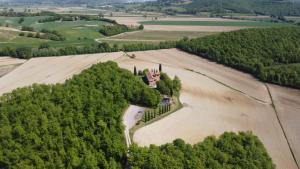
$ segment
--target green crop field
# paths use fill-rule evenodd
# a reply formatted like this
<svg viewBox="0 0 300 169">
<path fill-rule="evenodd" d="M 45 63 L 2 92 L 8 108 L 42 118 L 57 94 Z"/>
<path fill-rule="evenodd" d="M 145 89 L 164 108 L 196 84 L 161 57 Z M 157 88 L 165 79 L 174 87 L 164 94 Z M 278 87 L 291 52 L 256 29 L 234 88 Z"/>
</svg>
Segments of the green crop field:
<svg viewBox="0 0 300 169">
<path fill-rule="evenodd" d="M 10 26 L 18 28 L 22 26 L 32 26 L 34 24 L 40 19 L 46 18 L 48 16 L 41 16 L 27 17 L 23 18 L 25 19 L 20 25 L 18 22 L 21 17 L 4 17 L 0 16 L 0 24 L 4 25 L 8 24 Z"/>
<path fill-rule="evenodd" d="M 148 25 L 173 25 L 192 26 L 230 26 L 249 27 L 269 27 L 284 26 L 288 26 L 291 24 L 279 23 L 266 22 L 258 21 L 228 21 L 224 22 L 212 21 L 162 21 L 157 20 L 153 21 L 146 21 L 140 22 L 141 24 Z"/>
<path fill-rule="evenodd" d="M 107 24 L 106 22 L 98 21 L 84 21 L 80 20 L 82 21 L 69 21 L 57 22 L 37 23 L 32 25 L 36 30 L 47 29 L 51 28 L 52 30 L 56 30 L 63 34 L 69 41 L 71 40 L 73 41 L 78 39 L 79 38 L 83 38 L 94 39 L 98 37 L 103 36 L 97 31 L 99 30 L 99 26 Z"/>
<path fill-rule="evenodd" d="M 41 39 L 24 37 L 20 36 L 18 32 L 8 31 L 1 30 L 0 35 L 1 44 L 0 42 L 0 48 L 7 47 L 11 47 L 13 43 L 15 48 L 16 47 L 24 46 L 29 47 L 38 47 L 41 43 L 46 42 L 50 45 L 54 47 L 61 47 L 70 45 L 74 45 L 78 46 L 83 45 L 94 43 L 95 39 L 103 37 L 98 31 L 100 26 L 103 25 L 108 24 L 107 22 L 99 21 L 86 21 L 82 20 L 78 21 L 70 21 L 54 22 L 38 23 L 39 19 L 45 18 L 48 16 L 38 16 L 34 17 L 24 17 L 24 22 L 20 24 L 18 22 L 21 17 L 0 17 L 0 23 L 3 27 L 7 25 L 10 27 L 19 29 L 23 26 L 28 26 L 33 27 L 36 31 L 40 31 L 43 29 L 56 30 L 62 34 L 67 39 L 64 41 L 54 41 Z"/>
</svg>

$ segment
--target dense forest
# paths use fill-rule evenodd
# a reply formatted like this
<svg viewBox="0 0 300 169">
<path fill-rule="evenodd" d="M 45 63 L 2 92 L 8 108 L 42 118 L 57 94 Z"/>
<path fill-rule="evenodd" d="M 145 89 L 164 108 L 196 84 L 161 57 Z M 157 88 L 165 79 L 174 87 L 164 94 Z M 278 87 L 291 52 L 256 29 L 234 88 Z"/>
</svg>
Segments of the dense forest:
<svg viewBox="0 0 300 169">
<path fill-rule="evenodd" d="M 63 84 L 49 85 L 34 85 L 30 87 L 17 89 L 12 92 L 1 97 L 0 116 L 0 168 L 97 168 L 106 169 L 122 168 L 126 160 L 126 147 L 123 136 L 122 114 L 129 102 L 151 107 L 157 105 L 160 97 L 158 92 L 147 87 L 140 79 L 136 77 L 129 71 L 118 68 L 116 63 L 110 62 L 95 65 L 70 79 Z"/>
<path fill-rule="evenodd" d="M 180 41 L 177 45 L 178 48 L 191 53 L 199 55 L 206 58 L 235 68 L 251 74 L 264 81 L 278 84 L 298 88 L 300 88 L 300 29 L 296 27 L 287 27 L 284 28 L 249 29 L 215 35 L 197 39 L 185 40 Z"/>
<path fill-rule="evenodd" d="M 242 13 L 258 15 L 264 15 L 287 16 L 300 16 L 300 3 L 298 2 L 293 3 L 293 1 L 279 0 L 193 0 L 189 1 L 181 0 L 159 0 L 157 1 L 152 1 L 141 4 L 138 8 L 139 10 L 154 11 L 164 12 L 171 15 L 174 15 L 178 13 L 195 14 L 203 12 L 209 12 L 212 16 L 219 15 L 224 15 L 232 13 Z M 136 6 L 133 7 L 136 8 Z"/>
<path fill-rule="evenodd" d="M 250 169 L 274 169 L 275 167 L 267 153 L 263 145 L 256 136 L 248 132 L 242 132 L 238 134 L 226 132 L 218 138 L 214 137 L 208 137 L 201 143 L 193 145 L 187 144 L 181 139 L 174 140 L 173 143 L 167 144 L 160 146 L 150 145 L 150 148 L 134 145 L 130 148 L 129 163 L 132 169 L 189 169 Z"/>
</svg>

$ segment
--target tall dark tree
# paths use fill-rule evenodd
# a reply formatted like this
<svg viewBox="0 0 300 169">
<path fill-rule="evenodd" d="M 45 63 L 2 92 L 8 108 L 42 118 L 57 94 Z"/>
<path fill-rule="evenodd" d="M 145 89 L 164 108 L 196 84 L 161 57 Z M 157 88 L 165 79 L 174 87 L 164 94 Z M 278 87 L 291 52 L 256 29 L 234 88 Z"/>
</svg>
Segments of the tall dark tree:
<svg viewBox="0 0 300 169">
<path fill-rule="evenodd" d="M 162 64 L 159 64 L 159 72 L 162 72 Z"/>
<path fill-rule="evenodd" d="M 136 77 L 137 73 L 137 69 L 135 65 L 134 67 L 134 74 Z"/>
</svg>

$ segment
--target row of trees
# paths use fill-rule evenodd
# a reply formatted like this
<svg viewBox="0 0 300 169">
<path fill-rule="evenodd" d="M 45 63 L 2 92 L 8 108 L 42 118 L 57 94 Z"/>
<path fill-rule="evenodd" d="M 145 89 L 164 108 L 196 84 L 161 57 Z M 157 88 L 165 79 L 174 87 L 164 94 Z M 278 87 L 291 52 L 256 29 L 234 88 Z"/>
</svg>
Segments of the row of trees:
<svg viewBox="0 0 300 169">
<path fill-rule="evenodd" d="M 42 33 L 44 34 L 40 34 L 39 32 L 33 33 L 35 30 L 33 27 L 27 26 L 22 26 L 21 30 L 24 31 L 29 31 L 29 34 L 28 32 L 27 37 L 31 37 L 43 39 L 48 39 L 56 41 L 64 41 L 66 39 L 62 34 L 55 30 L 42 29 L 41 32 Z M 25 36 L 25 32 L 22 32 L 18 35 L 21 36 Z"/>
<path fill-rule="evenodd" d="M 70 21 L 77 20 L 94 21 L 100 21 L 107 22 L 112 24 L 116 24 L 118 23 L 114 20 L 108 19 L 109 18 L 104 18 L 99 16 L 87 15 L 79 15 L 63 14 L 65 15 L 59 14 L 55 14 L 51 16 L 43 19 L 41 19 L 37 22 L 42 23 L 48 22 L 61 21 Z"/>
<path fill-rule="evenodd" d="M 166 105 L 162 105 L 155 109 L 147 110 L 145 111 L 143 116 L 142 121 L 146 123 L 147 122 L 166 113 L 171 110 L 171 104 L 164 104 Z"/>
<path fill-rule="evenodd" d="M 135 104 L 139 104 L 150 107 L 155 106 L 159 103 L 159 93 L 156 91 L 147 87 L 140 79 L 136 77 L 130 72 L 126 70 L 118 68 L 117 64 L 112 62 L 107 62 L 102 64 L 97 64 L 68 80 L 64 84 L 48 85 L 34 85 L 29 87 L 16 89 L 11 93 L 6 94 L 0 98 L 1 103 L 0 110 L 0 168 L 86 168 L 119 169 L 125 167 L 126 157 L 126 147 L 123 134 L 124 128 L 122 124 L 122 115 L 129 102 Z"/>
<path fill-rule="evenodd" d="M 176 41 L 163 41 L 165 42 L 160 42 L 158 45 L 156 44 L 137 43 L 131 44 L 124 44 L 122 48 L 122 50 L 126 51 L 127 52 L 138 51 L 153 50 L 164 49 L 175 48 L 177 43 Z"/>
<path fill-rule="evenodd" d="M 55 56 L 71 55 L 84 54 L 98 53 L 123 51 L 128 52 L 133 51 L 131 50 L 136 49 L 136 51 L 149 50 L 159 49 L 163 49 L 175 47 L 175 43 L 170 43 L 173 45 L 164 45 L 168 42 L 164 42 L 157 45 L 147 44 L 131 44 L 120 47 L 116 45 L 111 46 L 107 43 L 103 42 L 105 43 L 96 43 L 83 46 L 69 46 L 57 48 L 49 47 L 51 46 L 47 45 L 47 48 L 40 47 L 36 48 L 24 47 L 17 48 L 7 47 L 1 49 L 0 52 L 0 56 L 10 56 L 18 58 L 27 59 L 34 57 Z M 22 55 L 19 55 L 18 51 L 24 51 Z"/>
<path fill-rule="evenodd" d="M 5 8 L 0 12 L 0 16 L 11 17 L 27 17 L 34 16 L 38 16 L 42 13 L 38 13 L 22 12 L 15 12 L 14 9 L 10 8 L 10 9 Z"/>
<path fill-rule="evenodd" d="M 31 31 L 31 32 L 35 31 L 33 27 L 27 26 L 22 26 L 21 30 L 24 31 Z"/>
<path fill-rule="evenodd" d="M 300 28 L 294 27 L 283 27 L 281 28 L 248 29 L 233 32 L 223 33 L 216 35 L 196 39 L 180 41 L 177 45 L 178 48 L 183 50 L 206 58 L 235 68 L 252 74 L 260 79 L 265 81 L 297 88 L 300 88 L 299 82 L 300 80 L 299 72 L 300 54 Z"/>
<path fill-rule="evenodd" d="M 46 39 L 52 40 L 55 41 L 64 41 L 65 39 L 65 37 L 60 34 L 59 35 L 58 37 L 56 34 L 46 33 L 42 33 L 42 34 L 38 32 L 36 33 L 32 33 L 30 32 L 26 34 L 25 32 L 21 32 L 20 34 L 19 32 L 19 36 L 26 36 L 31 38 Z"/>
<path fill-rule="evenodd" d="M 225 132 L 219 138 L 213 137 L 207 137 L 202 143 L 198 143 L 194 145 L 187 144 L 183 140 L 179 139 L 174 140 L 173 143 L 167 144 L 160 146 L 150 145 L 150 147 L 139 147 L 136 145 L 130 146 L 129 157 L 129 165 L 134 169 L 154 169 L 152 168 L 161 169 L 222 169 L 220 168 L 229 169 L 275 169 L 275 166 L 272 161 L 260 140 L 250 132 L 242 132 L 238 134 Z"/>
</svg>

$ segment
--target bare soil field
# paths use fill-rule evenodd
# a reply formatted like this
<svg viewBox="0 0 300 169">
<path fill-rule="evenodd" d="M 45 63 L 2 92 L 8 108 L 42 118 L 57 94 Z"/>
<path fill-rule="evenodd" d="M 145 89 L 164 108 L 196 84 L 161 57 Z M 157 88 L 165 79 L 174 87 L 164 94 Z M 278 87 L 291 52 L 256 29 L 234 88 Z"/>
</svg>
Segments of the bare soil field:
<svg viewBox="0 0 300 169">
<path fill-rule="evenodd" d="M 145 68 L 157 68 L 159 62 L 163 64 L 163 71 L 172 76 L 178 75 L 182 82 L 183 88 L 180 99 L 184 106 L 182 109 L 158 121 L 139 129 L 134 134 L 133 141 L 142 146 L 148 146 L 151 144 L 159 145 L 170 142 L 177 138 L 181 138 L 190 143 L 195 143 L 201 141 L 206 137 L 212 135 L 219 135 L 226 131 L 251 131 L 261 139 L 275 163 L 279 169 L 296 169 L 297 167 L 282 129 L 270 100 L 268 91 L 264 84 L 245 74 L 223 66 L 200 59 L 187 54 L 172 49 L 170 50 L 165 50 L 141 52 L 134 52 L 137 59 L 131 59 L 122 57 L 115 60 L 122 67 L 132 70 L 135 65 L 139 71 Z M 240 91 L 234 89 L 231 85 L 238 87 L 245 83 L 246 87 L 240 87 Z M 253 98 L 258 97 L 259 99 Z"/>
<path fill-rule="evenodd" d="M 104 53 L 102 54 L 78 55 L 73 56 L 57 57 L 51 57 L 35 58 L 31 59 L 16 69 L 11 72 L 0 78 L 0 95 L 11 91 L 14 89 L 31 85 L 35 83 L 51 84 L 60 83 L 64 82 L 67 79 L 96 63 L 100 62 L 104 62 L 109 60 L 113 60 L 123 55 L 120 53 Z"/>
<path fill-rule="evenodd" d="M 144 25 L 144 30 L 155 31 L 190 31 L 211 32 L 221 32 L 232 31 L 241 29 L 245 28 L 249 28 L 247 27 L 227 26 L 177 26 L 171 25 L 173 26 L 165 25 Z M 141 24 L 138 22 L 145 21 L 149 21 L 153 19 L 153 17 L 146 17 L 148 18 L 142 17 L 107 17 L 110 19 L 116 20 L 118 23 L 123 24 L 130 26 L 137 26 Z M 160 18 L 159 16 L 158 20 L 163 20 L 180 21 L 184 20 L 185 21 L 216 21 L 220 22 L 237 21 L 241 21 L 239 20 L 228 19 L 218 18 L 205 18 L 185 17 L 166 17 Z"/>
<path fill-rule="evenodd" d="M 277 113 L 283 127 L 291 148 L 297 161 L 298 165 L 300 164 L 300 145 L 299 147 L 300 139 L 300 91 L 298 90 L 287 88 L 282 87 L 268 84 Z"/>
<path fill-rule="evenodd" d="M 10 72 L 25 62 L 27 60 L 13 58 L 9 57 L 0 57 L 0 77 L 1 77 Z"/>
</svg>

